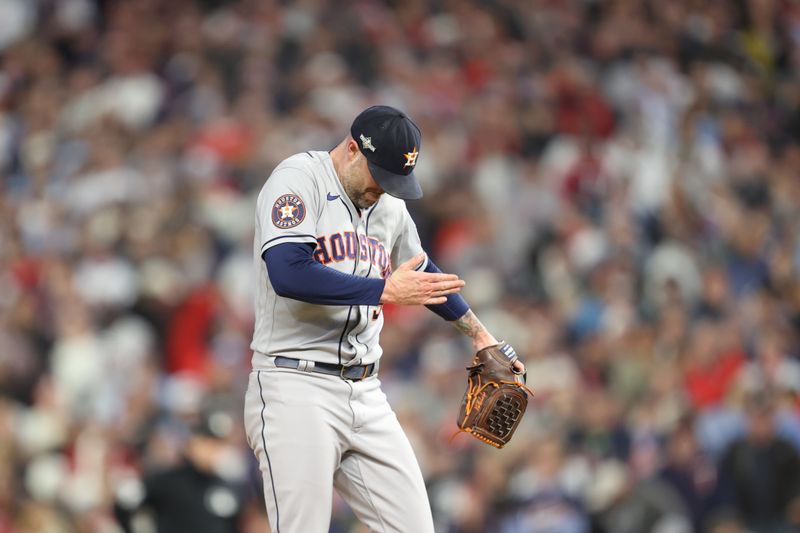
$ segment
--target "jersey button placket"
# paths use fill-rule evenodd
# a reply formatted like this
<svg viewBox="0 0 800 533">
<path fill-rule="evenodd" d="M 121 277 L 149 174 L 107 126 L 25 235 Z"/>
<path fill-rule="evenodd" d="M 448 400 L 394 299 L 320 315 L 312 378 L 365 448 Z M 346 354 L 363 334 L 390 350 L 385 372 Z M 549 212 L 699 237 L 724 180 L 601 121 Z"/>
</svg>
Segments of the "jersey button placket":
<svg viewBox="0 0 800 533">
<path fill-rule="evenodd" d="M 362 341 L 358 339 L 358 336 L 364 333 L 368 326 L 370 314 L 370 306 L 362 306 L 359 306 L 359 320 L 357 326 L 352 329 L 349 339 L 356 352 L 356 357 L 360 360 L 367 355 L 368 349 L 367 345 Z M 373 277 L 368 275 L 373 269 L 371 251 L 367 242 L 366 258 L 359 261 L 358 275 L 365 277 Z M 367 222 L 370 211 L 363 212 L 358 225 L 358 230 L 360 234 L 364 235 L 367 240 L 369 239 L 369 234 L 367 230 Z"/>
<path fill-rule="evenodd" d="M 369 262 L 368 260 L 361 257 L 361 236 L 366 235 L 365 228 L 364 217 L 361 217 L 356 225 L 354 225 L 356 233 L 357 246 L 356 255 L 356 275 L 363 277 L 366 272 L 366 268 Z"/>
</svg>

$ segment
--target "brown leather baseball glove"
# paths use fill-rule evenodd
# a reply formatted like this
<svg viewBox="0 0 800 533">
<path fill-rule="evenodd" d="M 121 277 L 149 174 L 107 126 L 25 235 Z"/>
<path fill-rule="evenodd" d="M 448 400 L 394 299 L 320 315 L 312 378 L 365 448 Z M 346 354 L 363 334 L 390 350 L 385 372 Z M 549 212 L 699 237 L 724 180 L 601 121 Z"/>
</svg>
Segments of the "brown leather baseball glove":
<svg viewBox="0 0 800 533">
<path fill-rule="evenodd" d="M 462 402 L 457 422 L 461 431 L 467 432 L 485 443 L 501 448 L 508 443 L 521 420 L 528 403 L 528 394 L 533 394 L 525 384 L 525 373 L 519 373 L 512 367 L 518 357 L 512 346 L 504 342 L 479 350 L 474 357 L 471 366 L 467 367 L 468 375 L 468 387 Z"/>
</svg>

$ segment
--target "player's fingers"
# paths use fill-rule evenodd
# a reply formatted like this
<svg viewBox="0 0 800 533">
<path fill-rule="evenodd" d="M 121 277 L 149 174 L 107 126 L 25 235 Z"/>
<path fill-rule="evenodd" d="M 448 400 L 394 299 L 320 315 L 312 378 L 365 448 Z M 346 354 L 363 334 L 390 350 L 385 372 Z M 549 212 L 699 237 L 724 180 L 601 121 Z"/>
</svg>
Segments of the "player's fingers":
<svg viewBox="0 0 800 533">
<path fill-rule="evenodd" d="M 438 291 L 452 289 L 459 289 L 465 286 L 465 280 L 456 279 L 458 280 L 436 282 L 432 284 L 434 290 Z"/>
<path fill-rule="evenodd" d="M 415 270 L 425 259 L 425 253 L 421 252 L 413 257 L 407 261 L 398 266 L 396 270 Z"/>
<path fill-rule="evenodd" d="M 437 282 L 454 281 L 460 278 L 455 274 L 433 273 L 424 273 L 422 280 L 433 283 Z"/>
<path fill-rule="evenodd" d="M 441 297 L 432 297 L 428 299 L 428 300 L 424 302 L 424 305 L 436 305 L 445 303 L 448 299 L 444 296 L 439 296 Z"/>
<path fill-rule="evenodd" d="M 460 292 L 462 287 L 453 287 L 449 288 L 442 288 L 434 290 L 429 293 L 429 296 L 433 297 L 434 296 L 438 297 L 439 296 L 444 296 Z"/>
<path fill-rule="evenodd" d="M 455 287 L 457 288 L 444 289 L 435 291 L 430 295 L 436 297 L 449 295 L 452 294 L 460 292 L 461 288 L 462 287 Z"/>
<path fill-rule="evenodd" d="M 451 294 L 455 293 L 460 292 L 464 285 L 459 285 L 461 286 L 457 286 L 446 289 L 443 292 L 446 294 Z"/>
</svg>

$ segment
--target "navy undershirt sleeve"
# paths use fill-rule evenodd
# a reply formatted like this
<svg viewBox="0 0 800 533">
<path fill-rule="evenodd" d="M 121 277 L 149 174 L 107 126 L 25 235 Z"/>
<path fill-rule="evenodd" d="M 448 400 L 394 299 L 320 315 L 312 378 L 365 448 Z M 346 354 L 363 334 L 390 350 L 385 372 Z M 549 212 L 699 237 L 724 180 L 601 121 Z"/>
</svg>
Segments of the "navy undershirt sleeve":
<svg viewBox="0 0 800 533">
<path fill-rule="evenodd" d="M 273 287 L 278 295 L 314 304 L 329 305 L 379 305 L 386 280 L 375 278 L 366 278 L 342 273 L 327 267 L 314 260 L 313 255 L 314 246 L 307 243 L 283 243 L 271 247 L 262 254 Z"/>
<path fill-rule="evenodd" d="M 456 293 L 447 296 L 447 300 L 444 304 L 427 305 L 426 307 L 449 322 L 459 319 L 469 310 L 469 306 L 460 294 Z M 442 272 L 433 262 L 429 257 L 425 272 L 434 273 L 440 273 Z"/>
</svg>

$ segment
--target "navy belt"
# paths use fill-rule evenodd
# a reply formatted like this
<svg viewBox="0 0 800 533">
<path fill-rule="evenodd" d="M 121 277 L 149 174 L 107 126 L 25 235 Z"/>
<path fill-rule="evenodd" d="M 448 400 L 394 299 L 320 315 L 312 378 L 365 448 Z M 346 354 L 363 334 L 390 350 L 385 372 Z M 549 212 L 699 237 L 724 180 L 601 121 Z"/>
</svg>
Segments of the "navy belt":
<svg viewBox="0 0 800 533">
<path fill-rule="evenodd" d="M 344 379 L 355 381 L 359 381 L 371 376 L 376 372 L 376 364 L 346 366 L 342 365 L 302 360 L 280 356 L 276 356 L 274 362 L 277 367 L 288 368 L 309 372 L 313 372 L 330 375 L 338 376 Z"/>
</svg>

